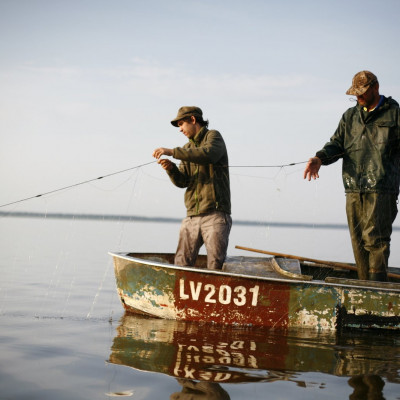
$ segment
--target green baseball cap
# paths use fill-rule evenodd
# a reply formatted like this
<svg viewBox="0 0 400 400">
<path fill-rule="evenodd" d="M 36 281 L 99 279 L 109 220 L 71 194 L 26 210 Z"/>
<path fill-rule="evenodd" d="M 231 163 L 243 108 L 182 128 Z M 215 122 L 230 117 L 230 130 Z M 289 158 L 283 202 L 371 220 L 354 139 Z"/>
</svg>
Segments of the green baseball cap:
<svg viewBox="0 0 400 400">
<path fill-rule="evenodd" d="M 368 71 L 361 71 L 356 74 L 353 78 L 352 82 L 352 86 L 347 90 L 346 94 L 348 95 L 352 95 L 359 96 L 363 94 L 373 85 L 378 82 L 377 78 L 372 72 Z"/>
<path fill-rule="evenodd" d="M 202 114 L 203 115 L 202 111 L 199 107 L 193 106 L 184 106 L 180 108 L 179 109 L 176 118 L 171 121 L 171 124 L 176 127 L 178 126 L 178 121 L 179 121 L 188 117 L 194 116 L 194 117 L 203 119 L 202 118 Z"/>
</svg>

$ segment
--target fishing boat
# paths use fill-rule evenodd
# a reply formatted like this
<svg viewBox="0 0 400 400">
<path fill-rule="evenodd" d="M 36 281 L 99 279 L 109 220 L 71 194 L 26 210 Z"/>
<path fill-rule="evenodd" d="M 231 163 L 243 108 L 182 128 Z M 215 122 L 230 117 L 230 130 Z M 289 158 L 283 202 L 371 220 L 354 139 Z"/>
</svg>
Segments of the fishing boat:
<svg viewBox="0 0 400 400">
<path fill-rule="evenodd" d="M 312 328 L 320 330 L 341 330 L 345 328 L 363 328 L 400 329 L 400 283 L 365 281 L 355 279 L 355 267 L 346 269 L 341 263 L 321 263 L 301 261 L 289 255 L 285 257 L 247 256 L 227 257 L 222 270 L 211 270 L 206 268 L 207 260 L 206 255 L 199 255 L 195 267 L 181 267 L 173 264 L 174 254 L 166 253 L 120 253 L 109 253 L 113 258 L 117 290 L 123 306 L 127 312 L 166 319 L 188 321 L 209 322 L 220 324 L 256 326 L 275 328 Z M 400 271 L 390 271 L 392 279 L 400 278 Z M 241 249 L 264 253 L 262 250 L 252 249 L 236 246 Z"/>
</svg>

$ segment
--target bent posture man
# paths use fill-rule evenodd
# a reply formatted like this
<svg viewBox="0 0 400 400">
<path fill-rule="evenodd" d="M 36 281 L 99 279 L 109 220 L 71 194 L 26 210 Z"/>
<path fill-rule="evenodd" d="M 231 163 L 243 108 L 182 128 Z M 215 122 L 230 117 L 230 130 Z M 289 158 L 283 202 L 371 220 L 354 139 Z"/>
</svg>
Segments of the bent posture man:
<svg viewBox="0 0 400 400">
<path fill-rule="evenodd" d="M 205 244 L 207 252 L 207 266 L 211 269 L 221 269 L 226 256 L 230 231 L 232 223 L 230 215 L 231 211 L 229 174 L 227 150 L 221 134 L 215 130 L 208 130 L 208 121 L 204 121 L 202 111 L 199 107 L 186 106 L 180 108 L 176 118 L 170 122 L 174 127 L 179 127 L 181 132 L 190 140 L 182 147 L 177 147 L 173 149 L 160 147 L 153 151 L 153 155 L 167 172 L 173 184 L 181 188 L 187 187 L 185 194 L 185 203 L 187 210 L 187 216 L 182 222 L 175 259 L 175 265 L 194 266 L 201 245 Z M 161 159 L 160 156 L 170 156 L 181 161 L 179 168 L 168 159 Z"/>
<path fill-rule="evenodd" d="M 354 76 L 351 87 L 345 94 L 357 96 L 357 105 L 347 110 L 343 115 L 336 131 L 328 143 L 309 160 L 304 172 L 304 178 L 316 179 L 321 165 L 328 165 L 343 157 L 342 176 L 346 194 L 346 211 L 354 255 L 358 271 L 358 279 L 386 281 L 392 229 L 392 225 L 397 213 L 397 200 L 399 192 L 400 174 L 400 123 L 399 104 L 391 98 L 379 94 L 379 85 L 377 77 L 369 71 L 361 71 Z"/>
</svg>

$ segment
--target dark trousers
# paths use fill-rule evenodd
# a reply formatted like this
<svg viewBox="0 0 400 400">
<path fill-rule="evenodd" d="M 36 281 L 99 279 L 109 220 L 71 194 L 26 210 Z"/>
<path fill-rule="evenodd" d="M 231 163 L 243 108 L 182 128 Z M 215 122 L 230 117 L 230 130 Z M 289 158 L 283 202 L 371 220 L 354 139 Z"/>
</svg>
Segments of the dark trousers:
<svg viewBox="0 0 400 400">
<path fill-rule="evenodd" d="M 346 193 L 346 210 L 355 261 L 357 266 L 359 279 L 366 280 L 387 280 L 388 260 L 390 252 L 390 239 L 392 231 L 392 226 L 397 214 L 397 195 L 393 194 L 363 193 Z"/>
</svg>

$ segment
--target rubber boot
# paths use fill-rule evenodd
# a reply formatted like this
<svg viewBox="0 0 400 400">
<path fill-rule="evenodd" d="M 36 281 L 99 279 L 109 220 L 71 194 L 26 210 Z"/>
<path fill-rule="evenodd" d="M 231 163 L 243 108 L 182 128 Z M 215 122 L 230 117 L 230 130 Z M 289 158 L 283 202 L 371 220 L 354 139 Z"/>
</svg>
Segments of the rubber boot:
<svg viewBox="0 0 400 400">
<path fill-rule="evenodd" d="M 370 280 L 374 281 L 387 282 L 388 280 L 387 273 L 385 272 L 370 272 L 368 278 Z"/>
</svg>

